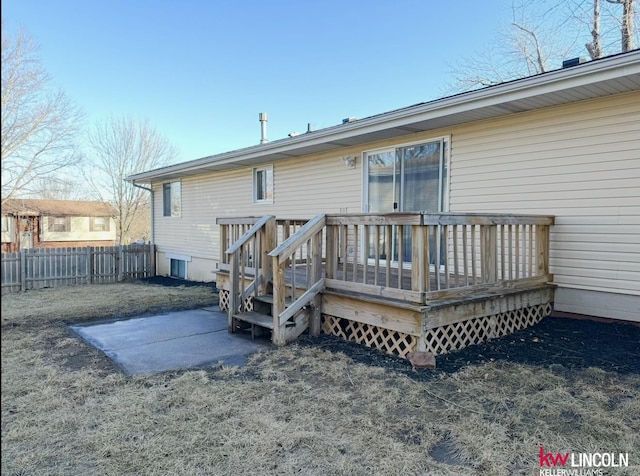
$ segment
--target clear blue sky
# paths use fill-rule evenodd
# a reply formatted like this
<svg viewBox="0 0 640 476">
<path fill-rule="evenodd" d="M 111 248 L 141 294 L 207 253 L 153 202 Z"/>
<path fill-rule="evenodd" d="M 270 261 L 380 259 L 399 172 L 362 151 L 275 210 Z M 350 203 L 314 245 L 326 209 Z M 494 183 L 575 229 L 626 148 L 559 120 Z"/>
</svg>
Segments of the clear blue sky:
<svg viewBox="0 0 640 476">
<path fill-rule="evenodd" d="M 112 114 L 148 118 L 180 150 L 179 162 L 257 144 L 260 138 L 259 112 L 269 113 L 268 138 L 274 140 L 286 137 L 291 131 L 305 132 L 309 122 L 316 129 L 332 126 L 351 116 L 361 118 L 437 98 L 452 80 L 449 66 L 462 56 L 468 56 L 495 37 L 497 30 L 509 22 L 511 0 L 474 2 L 411 0 L 322 0 L 318 1 L 190 0 L 130 0 L 2 0 L 2 19 L 10 30 L 22 26 L 39 44 L 42 63 L 53 79 L 86 113 L 90 122 Z"/>
</svg>

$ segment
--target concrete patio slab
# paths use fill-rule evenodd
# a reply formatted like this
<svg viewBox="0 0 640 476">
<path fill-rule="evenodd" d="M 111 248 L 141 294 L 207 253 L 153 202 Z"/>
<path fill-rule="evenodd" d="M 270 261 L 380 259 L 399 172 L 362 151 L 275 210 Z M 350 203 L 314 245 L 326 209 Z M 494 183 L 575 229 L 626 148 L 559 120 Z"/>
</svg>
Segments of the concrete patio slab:
<svg viewBox="0 0 640 476">
<path fill-rule="evenodd" d="M 271 341 L 266 338 L 252 340 L 248 335 L 227 333 L 227 315 L 214 306 L 209 308 L 175 312 L 154 316 L 107 322 L 70 327 L 86 341 L 101 350 L 130 375 L 156 373 L 164 371 L 198 367 L 217 362 L 232 366 L 242 366 L 252 354 L 271 347 Z"/>
</svg>

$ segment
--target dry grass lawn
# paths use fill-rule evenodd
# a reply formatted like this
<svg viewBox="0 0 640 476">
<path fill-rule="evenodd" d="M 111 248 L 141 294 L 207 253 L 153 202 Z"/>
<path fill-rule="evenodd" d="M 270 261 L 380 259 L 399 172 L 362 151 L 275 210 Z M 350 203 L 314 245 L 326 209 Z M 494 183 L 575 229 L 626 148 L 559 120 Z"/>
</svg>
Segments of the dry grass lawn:
<svg viewBox="0 0 640 476">
<path fill-rule="evenodd" d="M 640 474 L 640 375 L 587 368 L 570 372 L 561 365 L 530 365 L 500 360 L 472 363 L 454 372 L 438 371 L 428 376 L 383 365 L 376 358 L 369 364 L 358 362 L 320 339 L 317 346 L 305 342 L 257 354 L 245 368 L 213 367 L 132 378 L 121 374 L 104 355 L 84 343 L 68 330 L 67 324 L 209 305 L 216 301 L 210 287 L 167 287 L 130 283 L 50 289 L 7 295 L 2 298 L 2 475 L 267 475 L 274 474 L 331 475 L 486 475 L 539 474 L 539 446 L 550 452 L 628 452 L 631 466 L 604 474 Z"/>
</svg>

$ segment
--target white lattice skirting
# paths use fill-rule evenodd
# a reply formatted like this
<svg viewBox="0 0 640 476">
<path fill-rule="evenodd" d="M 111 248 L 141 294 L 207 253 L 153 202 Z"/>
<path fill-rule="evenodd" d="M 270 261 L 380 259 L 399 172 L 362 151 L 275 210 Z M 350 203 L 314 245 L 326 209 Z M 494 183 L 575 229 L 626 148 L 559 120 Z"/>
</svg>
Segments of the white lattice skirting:
<svg viewBox="0 0 640 476">
<path fill-rule="evenodd" d="M 484 317 L 480 317 L 427 330 L 425 336 L 427 351 L 437 355 L 459 350 L 470 345 L 477 344 L 493 338 L 504 336 L 533 325 L 539 322 L 552 311 L 552 304 L 546 303 Z M 335 335 L 344 339 L 376 348 L 384 352 L 405 357 L 408 352 L 415 350 L 418 341 L 418 337 L 372 325 L 328 315 L 324 315 L 322 328 L 324 333 Z"/>
<path fill-rule="evenodd" d="M 219 290 L 219 306 L 221 311 L 227 311 L 229 307 L 229 290 Z M 245 300 L 242 305 L 240 311 L 253 311 L 253 300 L 252 296 L 248 296 Z"/>
<path fill-rule="evenodd" d="M 229 306 L 229 291 L 227 290 L 220 289 L 219 292 L 219 307 L 221 311 L 227 311 Z"/>
</svg>

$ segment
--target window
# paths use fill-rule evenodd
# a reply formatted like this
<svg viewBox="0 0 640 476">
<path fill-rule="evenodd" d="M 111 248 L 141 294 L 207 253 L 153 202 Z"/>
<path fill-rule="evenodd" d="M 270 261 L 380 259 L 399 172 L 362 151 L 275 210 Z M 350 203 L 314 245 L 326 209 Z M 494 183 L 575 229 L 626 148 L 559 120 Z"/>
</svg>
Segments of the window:
<svg viewBox="0 0 640 476">
<path fill-rule="evenodd" d="M 48 232 L 71 232 L 71 224 L 70 217 L 48 217 Z"/>
<path fill-rule="evenodd" d="M 9 230 L 9 217 L 7 216 L 2 216 L 2 227 L 1 231 L 4 232 L 8 232 Z"/>
<path fill-rule="evenodd" d="M 163 216 L 168 217 L 180 217 L 181 213 L 181 183 L 178 181 L 174 182 L 163 184 Z"/>
<path fill-rule="evenodd" d="M 268 167 L 257 168 L 253 169 L 253 201 L 256 203 L 273 203 L 273 166 L 266 166 Z"/>
<path fill-rule="evenodd" d="M 110 221 L 109 217 L 90 217 L 90 232 L 104 232 L 109 231 L 110 227 Z"/>
<path fill-rule="evenodd" d="M 170 276 L 177 278 L 186 279 L 186 261 L 178 259 L 170 259 Z"/>
<path fill-rule="evenodd" d="M 182 279 L 187 279 L 187 270 L 188 264 L 192 259 L 192 257 L 188 255 L 168 253 L 166 257 L 169 263 L 169 276 Z"/>
<path fill-rule="evenodd" d="M 448 159 L 449 137 L 441 137 L 435 139 L 412 144 L 408 144 L 376 150 L 364 153 L 365 174 L 363 207 L 365 211 L 371 213 L 418 212 L 439 213 L 447 210 Z M 403 263 L 411 262 L 411 235 L 409 230 L 405 229 L 402 248 L 398 243 L 399 237 L 394 230 L 382 229 L 379 238 L 370 237 L 370 250 L 378 248 L 380 257 L 386 258 L 386 249 L 393 253 L 391 259 L 397 261 L 401 248 L 403 253 Z M 429 257 L 433 265 L 436 259 L 436 239 L 431 239 Z M 438 226 L 438 233 L 441 239 L 440 254 L 440 264 L 444 265 L 444 238 Z"/>
</svg>

